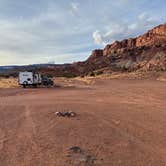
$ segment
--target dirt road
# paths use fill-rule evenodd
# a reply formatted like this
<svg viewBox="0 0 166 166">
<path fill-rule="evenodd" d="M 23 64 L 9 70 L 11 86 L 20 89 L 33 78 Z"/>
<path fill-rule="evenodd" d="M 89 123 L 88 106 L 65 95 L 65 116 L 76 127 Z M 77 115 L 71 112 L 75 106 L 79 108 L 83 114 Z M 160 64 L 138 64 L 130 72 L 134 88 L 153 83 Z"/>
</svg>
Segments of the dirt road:
<svg viewBox="0 0 166 166">
<path fill-rule="evenodd" d="M 85 85 L 77 83 L 71 87 L 60 87 L 49 89 L 10 89 L 0 90 L 0 166 L 79 166 L 83 165 L 88 166 L 94 165 L 99 166 L 166 166 L 166 119 L 166 82 L 142 80 L 96 80 L 96 83 L 92 85 Z M 74 111 L 79 115 L 74 118 L 60 118 L 55 116 L 55 111 L 63 111 L 66 110 Z"/>
</svg>

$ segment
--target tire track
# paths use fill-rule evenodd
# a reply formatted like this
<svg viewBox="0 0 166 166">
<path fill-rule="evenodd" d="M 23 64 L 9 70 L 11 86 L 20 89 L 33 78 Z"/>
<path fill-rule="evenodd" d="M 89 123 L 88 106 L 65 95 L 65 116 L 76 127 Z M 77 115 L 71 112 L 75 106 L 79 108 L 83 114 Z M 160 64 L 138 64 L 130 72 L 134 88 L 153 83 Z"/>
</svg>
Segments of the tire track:
<svg viewBox="0 0 166 166">
<path fill-rule="evenodd" d="M 10 131 L 13 133 L 8 133 L 8 141 L 4 142 L 5 140 L 5 135 L 1 131 L 0 129 L 0 133 L 2 133 L 0 137 L 0 148 L 3 158 L 3 165 L 13 165 L 13 164 L 21 166 L 27 166 L 32 165 L 32 163 L 36 165 L 40 165 L 39 162 L 38 158 L 40 158 L 39 155 L 41 150 L 37 144 L 35 136 L 36 134 L 36 127 L 32 117 L 31 110 L 32 109 L 28 106 L 25 106 L 23 112 L 24 110 L 24 117 L 23 117 L 17 121 L 18 128 L 14 131 Z"/>
<path fill-rule="evenodd" d="M 6 140 L 5 134 L 1 128 L 0 131 L 0 151 L 3 149 L 5 140 Z"/>
<path fill-rule="evenodd" d="M 166 159 L 165 158 L 166 152 L 159 147 L 155 145 L 152 146 L 147 144 L 143 142 L 138 138 L 133 135 L 133 134 L 121 129 L 122 128 L 118 128 L 118 124 L 116 124 L 116 121 L 118 120 L 112 119 L 106 119 L 109 117 L 105 118 L 101 118 L 101 115 L 100 117 L 96 116 L 96 114 L 95 113 L 84 111 L 89 114 L 91 114 L 96 120 L 97 118 L 99 122 L 104 124 L 115 130 L 118 133 L 128 140 L 132 142 L 140 148 L 140 150 L 145 151 L 146 148 L 146 152 L 150 152 L 148 153 L 152 155 L 156 154 L 157 157 L 161 159 L 162 157 L 162 161 L 165 163 L 166 163 Z"/>
</svg>

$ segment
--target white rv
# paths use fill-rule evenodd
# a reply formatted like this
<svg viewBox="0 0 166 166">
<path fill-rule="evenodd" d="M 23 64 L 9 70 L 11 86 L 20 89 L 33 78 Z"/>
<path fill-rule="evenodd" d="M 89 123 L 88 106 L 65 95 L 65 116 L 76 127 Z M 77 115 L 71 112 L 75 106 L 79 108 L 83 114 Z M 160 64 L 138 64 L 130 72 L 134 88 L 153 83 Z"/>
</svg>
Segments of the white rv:
<svg viewBox="0 0 166 166">
<path fill-rule="evenodd" d="M 41 85 L 42 81 L 41 75 L 39 73 L 27 72 L 20 72 L 19 75 L 19 81 L 18 79 L 20 86 L 21 84 L 24 88 L 28 86 L 34 86 Z"/>
</svg>

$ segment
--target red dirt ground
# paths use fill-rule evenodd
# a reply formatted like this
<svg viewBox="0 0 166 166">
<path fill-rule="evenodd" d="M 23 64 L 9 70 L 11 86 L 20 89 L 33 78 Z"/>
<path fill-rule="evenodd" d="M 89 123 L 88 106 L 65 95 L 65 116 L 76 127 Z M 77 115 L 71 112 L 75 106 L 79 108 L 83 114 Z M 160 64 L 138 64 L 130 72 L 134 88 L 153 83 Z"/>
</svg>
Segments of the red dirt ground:
<svg viewBox="0 0 166 166">
<path fill-rule="evenodd" d="M 101 166 L 165 166 L 166 164 L 166 83 L 157 81 L 147 80 L 97 80 L 95 84 L 86 86 L 78 83 L 71 87 L 61 87 L 45 89 L 44 88 L 36 89 L 0 89 L 0 166 L 82 166 L 88 166 L 92 165 Z M 64 111 L 65 109 L 76 112 L 78 116 L 74 118 L 60 118 L 55 116 L 55 111 Z M 77 153 L 71 152 L 70 148 L 75 146 L 80 147 L 83 152 Z"/>
</svg>

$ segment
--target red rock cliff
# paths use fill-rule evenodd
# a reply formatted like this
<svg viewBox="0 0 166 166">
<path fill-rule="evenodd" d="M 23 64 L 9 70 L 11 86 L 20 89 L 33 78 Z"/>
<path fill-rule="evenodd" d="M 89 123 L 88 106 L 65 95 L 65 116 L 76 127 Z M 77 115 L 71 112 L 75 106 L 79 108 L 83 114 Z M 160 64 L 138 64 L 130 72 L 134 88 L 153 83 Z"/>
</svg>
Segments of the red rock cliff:
<svg viewBox="0 0 166 166">
<path fill-rule="evenodd" d="M 135 47 L 150 46 L 156 45 L 158 44 L 162 44 L 166 42 L 166 23 L 162 25 L 160 25 L 158 26 L 151 30 L 150 30 L 146 33 L 145 34 L 135 38 L 126 39 L 122 41 L 116 41 L 112 44 L 108 44 L 104 49 L 103 51 L 103 55 L 106 56 L 111 54 L 117 51 L 119 52 L 123 52 L 126 49 L 130 49 Z"/>
</svg>

